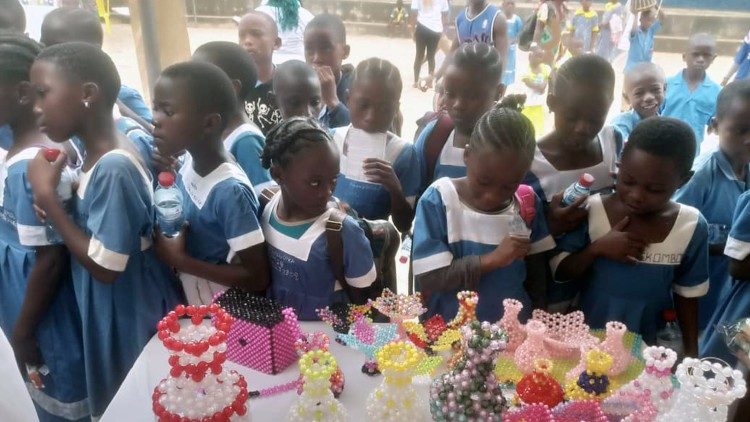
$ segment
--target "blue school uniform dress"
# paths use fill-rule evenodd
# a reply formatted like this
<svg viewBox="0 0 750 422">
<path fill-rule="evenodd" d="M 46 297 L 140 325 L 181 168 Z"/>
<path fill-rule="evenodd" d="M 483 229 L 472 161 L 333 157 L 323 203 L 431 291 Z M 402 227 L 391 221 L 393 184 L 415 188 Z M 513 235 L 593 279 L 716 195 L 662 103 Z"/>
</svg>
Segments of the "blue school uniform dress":
<svg viewBox="0 0 750 422">
<path fill-rule="evenodd" d="M 183 214 L 189 225 L 186 241 L 186 250 L 191 257 L 214 264 L 231 263 L 236 253 L 264 242 L 264 238 L 258 221 L 259 205 L 251 184 L 240 167 L 233 163 L 223 163 L 203 178 L 195 172 L 191 163 L 182 166 L 179 174 L 178 185 L 183 194 Z M 183 272 L 180 277 L 188 304 L 210 304 L 215 294 L 222 292 L 227 287 Z"/>
<path fill-rule="evenodd" d="M 240 168 L 244 171 L 256 192 L 259 193 L 265 188 L 273 184 L 269 171 L 261 166 L 261 156 L 265 143 L 265 138 L 260 129 L 253 125 L 249 124 L 242 124 L 226 137 L 223 143 L 227 151 L 232 154 Z"/>
<path fill-rule="evenodd" d="M 745 37 L 734 58 L 734 63 L 739 67 L 735 75 L 735 80 L 742 80 L 750 77 L 750 32 L 746 37 Z"/>
<path fill-rule="evenodd" d="M 326 225 L 331 209 L 317 217 L 307 221 L 291 223 L 280 220 L 277 210 L 282 198 L 282 194 L 276 194 L 264 209 L 261 220 L 268 247 L 268 253 L 271 270 L 271 283 L 270 296 L 285 306 L 293 307 L 301 320 L 318 320 L 315 310 L 337 302 L 348 302 L 345 294 L 335 277 L 327 250 Z M 347 283 L 354 288 L 368 287 L 375 281 L 376 271 L 369 242 L 363 231 L 354 219 L 347 216 L 343 222 L 340 234 L 343 246 L 344 274 Z"/>
<path fill-rule="evenodd" d="M 9 125 L 0 126 L 0 150 L 8 151 L 12 145 L 13 138 L 12 131 Z"/>
<path fill-rule="evenodd" d="M 335 197 L 346 203 L 362 217 L 371 220 L 388 219 L 391 207 L 389 193 L 382 185 L 353 179 L 341 173 L 338 179 L 334 193 Z M 421 173 L 415 147 L 389 131 L 386 135 L 385 160 L 391 163 L 407 201 L 413 206 L 419 186 Z M 350 142 L 359 142 L 349 136 L 351 126 L 334 129 L 334 139 L 342 157 L 342 163 L 345 158 L 343 154 Z"/>
<path fill-rule="evenodd" d="M 454 146 L 455 130 L 451 131 L 437 159 L 432 176 L 427 174 L 427 164 L 425 161 L 425 150 L 427 141 L 437 126 L 438 120 L 436 119 L 427 124 L 415 142 L 416 153 L 419 160 L 420 171 L 424 179 L 427 183 L 422 182 L 420 187 L 419 192 L 423 192 L 432 182 L 443 177 L 458 178 L 466 176 L 466 168 L 463 157 L 465 148 L 458 148 Z"/>
<path fill-rule="evenodd" d="M 721 86 L 710 79 L 707 73 L 704 80 L 691 92 L 687 81 L 683 78 L 683 70 L 667 79 L 666 94 L 662 111 L 662 115 L 679 119 L 684 121 L 690 125 L 694 132 L 697 140 L 696 151 L 700 151 L 700 144 L 703 140 L 706 127 L 716 112 L 716 106 L 717 98 L 721 90 Z"/>
<path fill-rule="evenodd" d="M 578 181 L 581 174 L 588 173 L 594 176 L 595 180 L 591 190 L 597 192 L 612 189 L 615 182 L 612 175 L 616 170 L 616 163 L 622 149 L 622 137 L 611 127 L 604 127 L 597 137 L 602 153 L 602 161 L 590 167 L 571 170 L 557 170 L 537 147 L 530 169 L 522 183 L 532 186 L 539 197 L 545 202 L 549 202 L 556 193 L 563 191 L 572 184 Z"/>
<path fill-rule="evenodd" d="M 723 244 L 727 240 L 727 236 L 732 225 L 732 220 L 734 209 L 739 198 L 750 186 L 750 174 L 743 180 L 737 179 L 725 154 L 720 149 L 711 153 L 703 155 L 697 160 L 694 168 L 695 172 L 690 181 L 675 193 L 674 200 L 683 204 L 697 208 L 708 222 L 709 228 L 709 244 Z M 728 294 L 731 288 L 727 257 L 723 255 L 709 255 L 710 285 L 708 293 L 702 297 L 699 304 L 700 320 L 700 329 L 706 328 L 711 317 L 724 296 Z"/>
<path fill-rule="evenodd" d="M 617 45 L 613 39 L 611 26 L 614 19 L 620 23 L 622 22 L 622 17 L 623 5 L 619 3 L 613 3 L 607 2 L 604 6 L 604 12 L 602 18 L 602 25 L 597 43 L 596 54 L 606 59 L 611 62 L 614 59 L 617 52 Z M 610 26 L 603 27 L 605 23 L 610 24 Z"/>
<path fill-rule="evenodd" d="M 640 334 L 647 343 L 654 343 L 658 329 L 662 324 L 662 310 L 673 307 L 673 293 L 689 298 L 704 296 L 709 288 L 707 223 L 696 208 L 680 204 L 680 209 L 672 230 L 662 242 L 648 245 L 643 259 L 634 265 L 618 262 L 601 257 L 597 258 L 581 280 L 585 286 L 581 298 L 581 308 L 586 316 L 586 321 L 593 329 L 603 329 L 608 321 L 620 321 L 627 325 L 629 330 Z M 562 251 L 551 260 L 553 275 L 562 260 L 569 255 L 582 250 L 588 245 L 606 235 L 612 228 L 600 195 L 594 195 L 588 199 L 589 211 L 588 220 L 577 229 L 558 239 L 558 250 Z"/>
<path fill-rule="evenodd" d="M 725 338 L 720 329 L 713 328 L 724 325 L 731 325 L 743 318 L 750 317 L 750 284 L 747 280 L 733 279 L 730 291 L 720 302 L 708 325 L 709 329 L 704 334 L 699 343 L 699 352 L 701 357 L 718 357 L 733 366 L 737 363 L 737 358 L 727 347 Z M 740 196 L 734 211 L 732 226 L 724 252 L 727 257 L 740 261 L 746 259 L 750 254 L 750 193 L 747 192 Z"/>
<path fill-rule="evenodd" d="M 511 18 L 506 19 L 507 31 L 507 36 L 510 41 L 508 47 L 508 52 L 505 63 L 505 69 L 503 75 L 502 83 L 507 86 L 509 86 L 515 83 L 516 71 L 516 59 L 518 47 L 518 42 L 517 40 L 523 27 L 523 21 L 519 16 L 514 14 Z"/>
<path fill-rule="evenodd" d="M 642 120 L 643 120 L 636 110 L 632 109 L 616 115 L 610 123 L 619 134 L 623 142 L 627 142 L 630 135 L 637 124 Z"/>
<path fill-rule="evenodd" d="M 118 95 L 118 99 L 137 115 L 150 123 L 153 119 L 151 108 L 146 105 L 144 99 L 138 91 L 131 87 L 125 85 L 121 85 Z"/>
<path fill-rule="evenodd" d="M 33 206 L 33 197 L 27 174 L 28 162 L 36 156 L 40 148 L 33 147 L 21 151 L 0 165 L 0 327 L 7 335 L 11 336 L 26 293 L 28 278 L 35 264 L 36 256 L 35 247 L 55 245 L 57 236 L 37 218 Z M 60 280 L 58 291 L 36 329 L 36 337 L 44 364 L 49 368 L 49 374 L 41 377 L 45 386 L 41 391 L 29 386 L 29 392 L 35 404 L 40 420 L 44 421 L 77 420 L 86 418 L 90 415 L 85 379 L 81 321 L 70 275 L 67 271 Z"/>
<path fill-rule="evenodd" d="M 630 47 L 628 51 L 628 55 L 626 65 L 624 71 L 627 73 L 635 64 L 643 62 L 651 62 L 653 55 L 655 33 L 660 30 L 662 25 L 660 20 L 656 20 L 647 31 L 643 31 L 636 21 L 636 28 L 635 32 L 630 35 Z"/>
<path fill-rule="evenodd" d="M 415 275 L 425 274 L 438 269 L 448 267 L 456 259 L 487 254 L 495 249 L 510 232 L 510 224 L 518 214 L 519 205 L 515 201 L 506 208 L 496 213 L 486 213 L 475 210 L 461 201 L 451 178 L 441 178 L 432 184 L 421 197 L 417 207 L 415 222 L 413 245 L 414 260 L 413 267 Z M 526 265 L 524 260 L 517 260 L 507 266 L 483 275 L 478 286 L 479 301 L 476 314 L 480 321 L 497 321 L 502 315 L 502 299 L 513 298 L 523 302 L 525 310 L 530 312 L 531 304 L 530 299 L 523 285 L 526 278 Z M 536 197 L 536 216 L 530 225 L 531 232 L 530 236 L 531 244 L 529 255 L 551 250 L 556 245 L 548 232 L 543 212 L 542 202 Z M 446 320 L 452 319 L 458 311 L 457 290 L 449 292 L 435 292 L 430 295 L 427 316 L 439 314 Z"/>
<path fill-rule="evenodd" d="M 583 41 L 583 52 L 591 51 L 594 47 L 592 41 L 594 32 L 599 32 L 599 19 L 596 11 L 590 10 L 587 12 L 582 9 L 577 9 L 571 19 L 568 29 L 573 32 L 574 36 Z"/>
<path fill-rule="evenodd" d="M 145 345 L 156 332 L 156 323 L 182 299 L 177 282 L 168 269 L 158 261 L 151 246 L 154 223 L 153 195 L 149 178 L 140 161 L 130 152 L 117 148 L 105 154 L 87 171 L 81 173 L 79 185 L 75 197 L 74 217 L 77 224 L 90 238 L 88 255 L 97 265 L 121 273 L 113 283 L 100 282 L 76 259 L 71 260 L 74 286 L 82 321 L 86 377 L 92 415 L 100 417 Z"/>
</svg>

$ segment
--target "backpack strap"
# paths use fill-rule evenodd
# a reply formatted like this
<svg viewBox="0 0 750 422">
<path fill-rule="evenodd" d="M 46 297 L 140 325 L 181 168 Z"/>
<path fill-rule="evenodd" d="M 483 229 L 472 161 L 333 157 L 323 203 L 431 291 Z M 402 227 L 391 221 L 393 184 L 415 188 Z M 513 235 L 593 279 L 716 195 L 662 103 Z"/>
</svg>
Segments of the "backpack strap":
<svg viewBox="0 0 750 422">
<path fill-rule="evenodd" d="M 453 123 L 449 115 L 445 112 L 440 112 L 437 117 L 437 121 L 435 126 L 425 141 L 424 153 L 427 172 L 425 176 L 427 184 L 432 181 L 436 165 L 441 152 L 447 140 L 454 128 Z"/>
<path fill-rule="evenodd" d="M 526 224 L 526 225 L 530 227 L 536 215 L 536 196 L 533 189 L 528 185 L 520 184 L 515 193 L 515 198 L 519 205 L 519 214 Z"/>
<path fill-rule="evenodd" d="M 267 187 L 262 190 L 259 195 L 258 199 L 262 207 L 265 207 L 272 199 L 276 193 L 280 191 L 280 186 L 270 186 L 272 187 Z"/>
<path fill-rule="evenodd" d="M 366 302 L 366 298 L 360 294 L 351 286 L 347 283 L 345 275 L 344 254 L 344 249 L 343 238 L 341 232 L 346 215 L 343 211 L 332 207 L 325 226 L 325 231 L 327 247 L 327 252 L 329 256 L 332 270 L 335 278 L 340 284 L 349 299 L 351 303 L 361 304 Z"/>
</svg>

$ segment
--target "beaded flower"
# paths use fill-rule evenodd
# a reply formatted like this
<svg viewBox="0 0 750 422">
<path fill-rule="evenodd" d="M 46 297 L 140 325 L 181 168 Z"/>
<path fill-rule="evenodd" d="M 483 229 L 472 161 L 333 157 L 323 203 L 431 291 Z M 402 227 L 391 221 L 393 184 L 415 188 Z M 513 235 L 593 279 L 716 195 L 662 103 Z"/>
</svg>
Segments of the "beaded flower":
<svg viewBox="0 0 750 422">
<path fill-rule="evenodd" d="M 376 352 L 377 365 L 384 376 L 383 382 L 368 397 L 366 407 L 370 420 L 387 422 L 414 421 L 423 420 L 425 412 L 412 384 L 412 377 L 416 372 L 418 366 L 423 359 L 424 353 L 408 342 L 396 341 L 387 344 Z"/>
<path fill-rule="evenodd" d="M 338 367 L 335 359 L 330 352 L 317 349 L 305 353 L 299 360 L 300 371 L 304 382 L 303 392 L 289 410 L 289 420 L 302 422 L 315 421 L 327 421 L 334 422 L 345 421 L 347 413 L 342 404 L 334 397 L 330 387 L 330 378 Z"/>
<path fill-rule="evenodd" d="M 614 391 L 615 387 L 614 383 L 606 374 L 613 363 L 612 356 L 597 348 L 593 348 L 585 354 L 586 370 L 581 372 L 577 378 L 572 378 L 567 382 L 565 387 L 566 399 L 571 400 L 584 400 L 588 399 L 601 400 L 607 397 Z"/>
</svg>

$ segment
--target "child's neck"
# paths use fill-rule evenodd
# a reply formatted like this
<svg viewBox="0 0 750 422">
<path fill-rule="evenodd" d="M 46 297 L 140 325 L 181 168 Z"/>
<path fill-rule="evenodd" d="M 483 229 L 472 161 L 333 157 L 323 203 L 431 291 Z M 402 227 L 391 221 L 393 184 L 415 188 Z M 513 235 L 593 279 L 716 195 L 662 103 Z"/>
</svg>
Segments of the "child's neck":
<svg viewBox="0 0 750 422">
<path fill-rule="evenodd" d="M 530 64 L 530 67 L 532 71 L 536 72 L 540 72 L 541 70 L 541 63 L 537 63 L 539 64 Z"/>
<path fill-rule="evenodd" d="M 684 79 L 688 82 L 692 89 L 699 84 L 703 82 L 706 76 L 706 70 L 698 70 L 689 68 L 683 69 L 683 75 Z"/>
<path fill-rule="evenodd" d="M 229 118 L 228 124 L 222 133 L 222 141 L 227 139 L 226 138 L 233 132 L 243 124 L 247 123 L 247 120 L 243 113 L 237 113 Z M 244 104 L 242 107 L 244 108 Z"/>
<path fill-rule="evenodd" d="M 483 2 L 477 4 L 473 3 L 470 3 L 468 7 L 469 12 L 471 15 L 473 17 L 484 10 L 487 6 L 487 2 L 483 0 Z"/>
<path fill-rule="evenodd" d="M 258 61 L 257 65 L 258 79 L 257 77 L 258 82 L 263 84 L 268 83 L 272 80 L 275 69 L 271 57 L 269 57 L 268 60 Z"/>
<path fill-rule="evenodd" d="M 195 144 L 192 148 L 187 148 L 193 160 L 192 163 L 193 169 L 199 176 L 204 177 L 209 174 L 222 164 L 231 161 L 221 139 L 205 139 Z"/>
<path fill-rule="evenodd" d="M 30 110 L 29 113 L 25 113 L 16 120 L 10 124 L 13 135 L 13 143 L 8 152 L 8 158 L 23 150 L 30 147 L 43 145 L 51 145 L 52 143 L 47 138 L 39 129 L 36 123 L 36 119 Z"/>
<path fill-rule="evenodd" d="M 740 159 L 736 156 L 726 153 L 722 147 L 722 152 L 729 162 L 732 169 L 733 173 L 738 180 L 744 181 L 747 177 L 748 162 Z"/>
<path fill-rule="evenodd" d="M 83 124 L 83 128 L 76 135 L 81 139 L 84 144 L 86 155 L 82 169 L 83 171 L 87 171 L 105 154 L 113 150 L 124 146 L 121 142 L 113 119 L 111 110 L 100 110 L 96 113 L 91 113 Z"/>
<path fill-rule="evenodd" d="M 290 201 L 288 195 L 285 191 L 285 189 L 282 185 L 281 192 L 282 196 L 276 209 L 277 218 L 289 223 L 296 223 L 312 219 L 317 217 L 322 214 L 311 214 L 294 205 L 293 201 Z"/>
</svg>

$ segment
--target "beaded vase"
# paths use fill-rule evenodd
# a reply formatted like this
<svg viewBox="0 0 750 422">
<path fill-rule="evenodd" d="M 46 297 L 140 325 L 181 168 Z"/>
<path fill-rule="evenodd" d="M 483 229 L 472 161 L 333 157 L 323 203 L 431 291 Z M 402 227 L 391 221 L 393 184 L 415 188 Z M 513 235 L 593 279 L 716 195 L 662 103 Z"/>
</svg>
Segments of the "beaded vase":
<svg viewBox="0 0 750 422">
<path fill-rule="evenodd" d="M 504 398 L 494 372 L 495 361 L 506 344 L 506 336 L 498 326 L 487 322 L 474 322 L 461 328 L 463 352 L 461 357 L 451 371 L 433 380 L 430 389 L 430 411 L 434 421 L 499 421 L 506 407 Z"/>
<path fill-rule="evenodd" d="M 636 379 L 625 385 L 622 389 L 626 391 L 645 392 L 648 394 L 651 401 L 656 407 L 658 411 L 663 412 L 669 409 L 672 405 L 674 399 L 673 394 L 674 389 L 671 377 L 671 370 L 675 363 L 678 355 L 673 350 L 660 346 L 651 346 L 644 349 L 642 353 L 645 363 L 645 369 Z"/>
<path fill-rule="evenodd" d="M 397 341 L 386 344 L 375 353 L 379 368 L 384 377 L 383 381 L 369 396 L 366 403 L 367 414 L 371 420 L 389 422 L 411 421 L 416 422 L 424 419 L 425 409 L 421 407 L 415 390 L 412 384 L 412 377 L 419 363 L 422 359 L 422 354 L 411 342 Z"/>
<path fill-rule="evenodd" d="M 508 337 L 508 343 L 507 348 L 502 352 L 505 354 L 513 354 L 517 348 L 521 345 L 526 337 L 526 332 L 523 325 L 519 321 L 518 317 L 523 307 L 520 301 L 510 298 L 503 300 L 504 311 L 503 316 L 498 323 L 498 324 L 506 333 Z"/>
<path fill-rule="evenodd" d="M 713 362 L 708 359 L 700 360 L 686 357 L 678 366 L 675 372 L 675 376 L 680 384 L 680 388 L 676 392 L 675 402 L 671 409 L 657 417 L 658 422 L 678 421 L 701 422 L 722 422 L 727 420 L 728 406 L 738 398 L 744 397 L 746 390 L 746 386 L 742 373 L 737 370 L 718 362 Z"/>
<path fill-rule="evenodd" d="M 517 367 L 523 374 L 531 373 L 534 369 L 534 362 L 538 359 L 543 359 L 549 356 L 544 343 L 546 328 L 545 324 L 536 320 L 529 320 L 525 326 L 527 335 L 526 340 L 515 350 L 514 359 Z"/>
<path fill-rule="evenodd" d="M 632 360 L 629 350 L 626 349 L 623 342 L 624 336 L 627 331 L 627 327 L 623 323 L 615 321 L 611 321 L 606 324 L 606 337 L 599 347 L 604 351 L 613 357 L 613 364 L 607 373 L 610 377 L 619 375 L 628 367 Z"/>
<path fill-rule="evenodd" d="M 535 363 L 535 369 L 531 373 L 524 375 L 516 385 L 516 392 L 520 400 L 525 403 L 541 403 L 551 408 L 563 401 L 564 395 L 562 388 L 557 380 L 550 375 L 552 368 L 552 362 L 546 359 L 538 359 Z"/>
<path fill-rule="evenodd" d="M 597 348 L 594 348 L 586 353 L 584 357 L 586 361 L 586 369 L 580 373 L 578 377 L 571 378 L 566 382 L 565 389 L 565 395 L 567 400 L 602 400 L 610 395 L 615 389 L 615 385 L 606 374 L 614 362 L 612 356 Z"/>
<path fill-rule="evenodd" d="M 301 333 L 297 317 L 292 308 L 283 308 L 276 302 L 268 298 L 256 296 L 233 287 L 217 297 L 216 302 L 236 319 L 228 335 L 227 343 L 228 345 L 227 356 L 229 360 L 267 374 L 275 374 L 280 372 L 298 360 L 298 356 L 295 350 L 295 344 Z"/>
<path fill-rule="evenodd" d="M 335 398 L 330 388 L 330 378 L 337 368 L 337 364 L 331 352 L 320 350 L 314 350 L 304 354 L 299 361 L 300 371 L 304 381 L 304 387 L 302 393 L 291 407 L 288 416 L 289 421 L 307 422 L 312 421 L 342 422 L 346 420 L 346 411 L 342 404 Z"/>
</svg>

